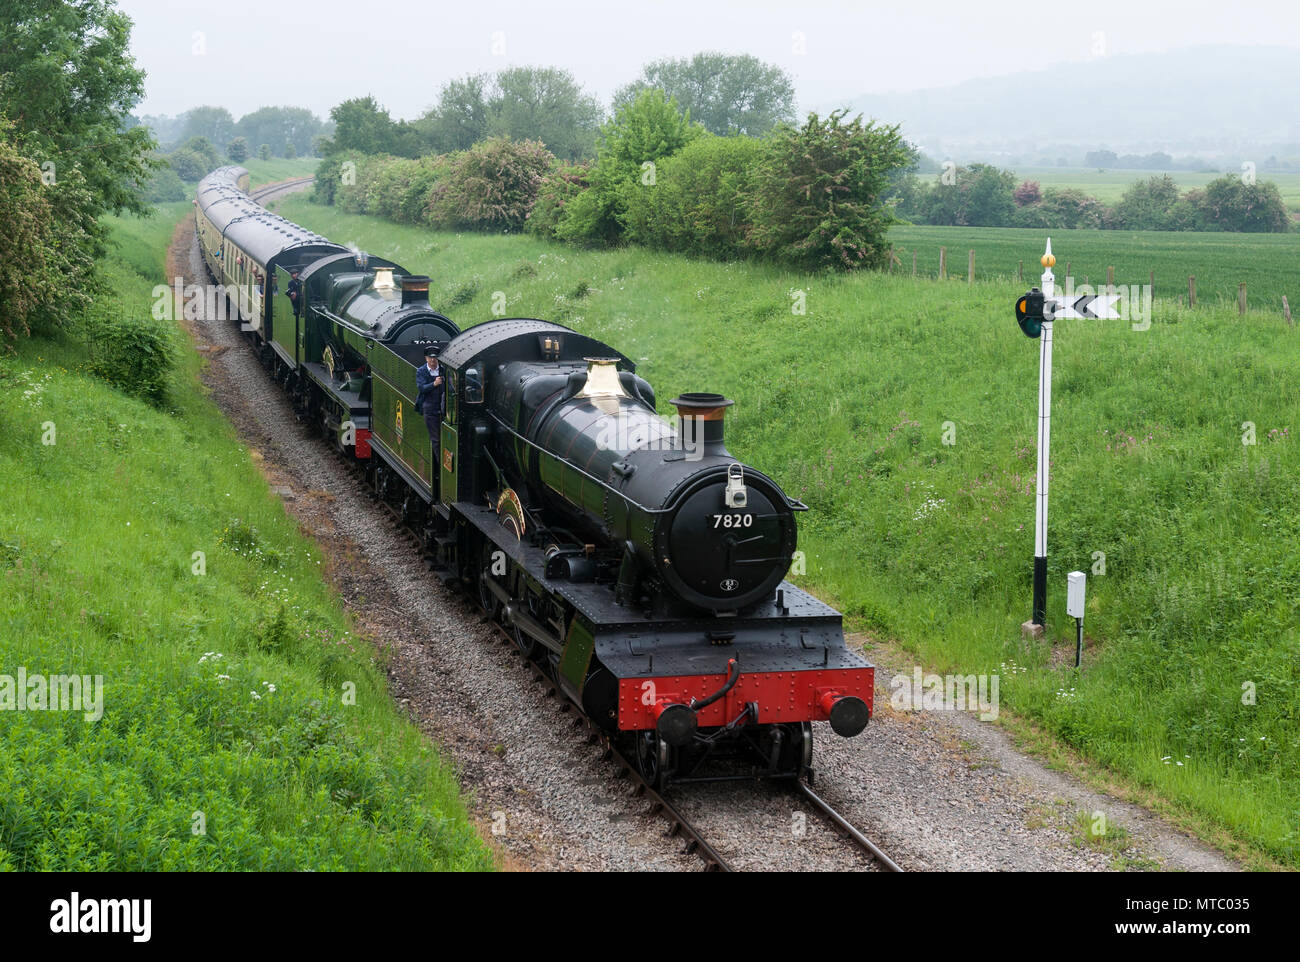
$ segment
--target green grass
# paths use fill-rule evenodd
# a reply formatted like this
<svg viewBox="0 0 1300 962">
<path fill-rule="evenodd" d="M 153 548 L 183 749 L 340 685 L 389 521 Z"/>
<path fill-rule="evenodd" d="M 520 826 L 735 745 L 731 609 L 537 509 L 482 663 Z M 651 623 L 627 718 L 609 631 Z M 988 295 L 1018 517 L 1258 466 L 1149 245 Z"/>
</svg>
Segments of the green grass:
<svg viewBox="0 0 1300 962">
<path fill-rule="evenodd" d="M 1055 272 L 1059 286 L 1065 283 L 1067 264 L 1076 284 L 1105 285 L 1108 267 L 1114 266 L 1116 285 L 1147 285 L 1154 270 L 1156 297 L 1186 298 L 1189 274 L 1196 277 L 1197 306 L 1236 304 L 1239 282 L 1247 282 L 1248 307 L 1282 316 L 1281 296 L 1287 295 L 1294 314 L 1300 312 L 1300 233 L 1276 234 L 1086 230 L 1050 230 L 897 225 L 888 234 L 903 264 L 895 270 L 910 275 L 915 250 L 919 276 L 937 277 L 940 246 L 947 247 L 947 276 L 964 280 L 968 267 L 968 250 L 975 250 L 975 279 L 1016 278 L 1024 261 L 1024 287 L 1037 286 L 1042 269 L 1038 261 L 1049 235 L 1057 262 Z"/>
<path fill-rule="evenodd" d="M 1300 452 L 1290 429 L 1300 430 L 1300 335 L 1274 315 L 1158 303 L 1150 330 L 1136 332 L 1123 322 L 1060 322 L 1056 332 L 1048 643 L 1023 643 L 1018 626 L 1029 616 L 1038 345 L 1022 336 L 1012 317 L 1015 279 L 948 284 L 880 274 L 810 277 L 746 263 L 721 264 L 637 250 L 585 251 L 518 236 L 436 234 L 324 208 L 294 196 L 281 211 L 338 242 L 352 242 L 435 278 L 430 297 L 464 327 L 488 319 L 498 291 L 509 315 L 550 318 L 604 339 L 634 359 L 663 401 L 684 390 L 722 391 L 736 400 L 727 434 L 734 453 L 772 475 L 814 510 L 801 517 L 800 548 L 808 554 L 805 583 L 846 612 L 854 625 L 896 642 L 937 671 L 1000 672 L 1002 705 L 1038 723 L 1100 765 L 1282 862 L 1300 867 L 1300 512 Z M 1105 575 L 1089 575 L 1088 658 L 1083 674 L 1053 664 L 1050 646 L 1073 653 L 1073 626 L 1064 611 L 1066 573 L 1091 569 L 1105 553 Z M 791 291 L 806 291 L 807 315 L 793 315 Z M 1255 423 L 1256 445 L 1241 443 L 1246 420 Z M 955 428 L 955 445 L 943 444 L 945 421 Z M 1242 704 L 1246 683 L 1255 686 L 1254 704 Z"/>
<path fill-rule="evenodd" d="M 319 158 L 271 158 L 266 160 L 250 157 L 240 165 L 250 171 L 250 186 L 255 187 L 294 178 L 314 175 L 320 162 Z"/>
<path fill-rule="evenodd" d="M 373 645 L 352 633 L 340 602 L 322 579 L 322 555 L 286 512 L 197 380 L 199 358 L 177 334 L 178 366 L 166 412 L 127 398 L 85 373 L 84 351 L 71 339 L 22 341 L 0 364 L 0 622 L 0 675 L 71 673 L 103 677 L 103 716 L 93 723 L 76 711 L 0 711 L 0 870 L 409 870 L 490 868 L 493 861 L 469 821 L 452 773 L 429 743 L 394 707 Z M 152 219 L 111 221 L 116 246 L 104 266 L 115 310 L 147 316 L 176 218 L 188 205 L 178 203 Z M 41 443 L 52 424 L 55 444 Z"/>
</svg>

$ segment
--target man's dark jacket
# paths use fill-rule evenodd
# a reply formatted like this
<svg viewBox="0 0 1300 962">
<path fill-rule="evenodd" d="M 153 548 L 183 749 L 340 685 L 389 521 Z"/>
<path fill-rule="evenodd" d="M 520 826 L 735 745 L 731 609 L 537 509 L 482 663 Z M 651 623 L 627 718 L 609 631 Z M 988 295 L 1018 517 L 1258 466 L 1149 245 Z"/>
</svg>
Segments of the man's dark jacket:
<svg viewBox="0 0 1300 962">
<path fill-rule="evenodd" d="M 417 370 L 417 389 L 416 410 L 425 415 L 435 411 L 440 418 L 445 412 L 445 400 L 446 378 L 445 372 L 439 367 L 436 374 L 430 372 L 426 364 L 421 364 Z M 436 377 L 443 377 L 442 385 L 435 386 L 434 381 Z M 433 406 L 426 411 L 426 404 Z"/>
</svg>

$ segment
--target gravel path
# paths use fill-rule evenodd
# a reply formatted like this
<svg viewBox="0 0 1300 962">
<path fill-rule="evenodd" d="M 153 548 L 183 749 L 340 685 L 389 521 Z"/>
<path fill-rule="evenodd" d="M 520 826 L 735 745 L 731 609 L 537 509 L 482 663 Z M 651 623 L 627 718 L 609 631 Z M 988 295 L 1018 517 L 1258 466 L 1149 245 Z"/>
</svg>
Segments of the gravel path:
<svg viewBox="0 0 1300 962">
<path fill-rule="evenodd" d="M 572 717 L 561 712 L 498 636 L 460 597 L 442 588 L 385 513 L 362 493 L 354 475 L 302 426 L 233 323 L 197 320 L 190 334 L 206 358 L 203 381 L 303 530 L 316 539 L 329 559 L 328 575 L 361 633 L 386 650 L 391 693 L 455 767 L 473 816 L 508 868 L 531 870 L 698 870 L 701 865 L 630 790 L 630 783 L 575 733 Z M 961 712 L 879 713 L 862 736 L 847 741 L 816 725 L 817 791 L 907 869 L 1104 870 L 1117 866 L 1223 870 L 1233 865 L 1139 809 L 1105 798 L 1013 751 L 1002 732 Z M 836 836 L 806 804 L 780 788 L 726 783 L 682 788 L 672 799 L 734 867 L 755 870 L 871 870 L 872 862 Z M 168 274 L 206 282 L 191 222 L 177 229 Z M 1125 844 L 1093 845 L 1074 824 L 1077 812 L 1103 811 L 1130 834 Z M 888 705 L 891 671 L 879 670 L 877 705 Z"/>
</svg>

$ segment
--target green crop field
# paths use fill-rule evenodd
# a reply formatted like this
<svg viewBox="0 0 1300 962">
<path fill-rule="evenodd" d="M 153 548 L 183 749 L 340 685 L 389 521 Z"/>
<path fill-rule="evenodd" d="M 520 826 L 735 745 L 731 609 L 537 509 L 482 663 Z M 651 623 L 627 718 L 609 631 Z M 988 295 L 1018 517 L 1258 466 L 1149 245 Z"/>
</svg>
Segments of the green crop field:
<svg viewBox="0 0 1300 962">
<path fill-rule="evenodd" d="M 453 774 L 390 699 L 382 663 L 369 642 L 353 634 L 341 603 L 322 578 L 322 554 L 302 534 L 198 381 L 199 357 L 177 331 L 178 367 L 171 379 L 167 411 L 128 397 L 87 373 L 87 353 L 76 337 L 19 340 L 0 363 L 0 620 L 4 641 L 0 654 L 0 708 L 0 761 L 0 870 L 47 871 L 480 869 L 493 861 L 468 819 Z M 103 267 L 111 288 L 94 309 L 150 317 L 153 286 L 163 280 L 163 252 L 188 202 L 164 205 L 153 219 L 111 219 L 112 249 Z M 102 716 L 88 721 L 83 711 L 15 710 L 13 685 L 20 670 L 28 675 L 76 674 L 102 678 Z"/>
<path fill-rule="evenodd" d="M 918 275 L 937 277 L 941 246 L 947 249 L 947 276 L 964 278 L 968 268 L 968 251 L 975 250 L 975 278 L 1017 278 L 1023 260 L 1024 286 L 1037 284 L 1042 270 L 1039 260 L 1049 235 L 1057 262 L 1055 272 L 1059 286 L 1065 283 L 1067 265 L 1076 284 L 1105 285 L 1108 267 L 1113 267 L 1116 285 L 1146 285 L 1153 271 L 1156 298 L 1187 298 L 1188 276 L 1195 275 L 1197 306 L 1236 304 L 1239 283 L 1246 282 L 1248 308 L 1281 318 L 1281 297 L 1287 295 L 1293 314 L 1300 313 L 1300 233 L 1276 234 L 1087 230 L 1039 230 L 1004 228 L 895 225 L 888 234 L 902 264 L 894 270 L 910 275 L 915 251 Z"/>
<path fill-rule="evenodd" d="M 1109 204 L 1119 201 L 1125 191 L 1132 183 L 1167 173 L 1162 171 L 1153 171 L 1059 167 L 1019 167 L 1014 170 L 1018 180 L 1035 180 L 1043 187 L 1076 188 Z M 1276 182 L 1287 206 L 1293 213 L 1300 212 L 1300 172 L 1277 172 L 1269 171 L 1256 173 L 1258 180 Z M 1168 173 L 1183 190 L 1202 188 L 1212 180 L 1222 176 L 1222 172 L 1169 171 Z M 1226 173 L 1243 173 L 1239 168 L 1225 170 Z"/>
<path fill-rule="evenodd" d="M 550 318 L 606 340 L 635 360 L 664 401 L 682 390 L 722 391 L 737 401 L 727 432 L 733 453 L 774 476 L 813 510 L 801 518 L 800 548 L 808 555 L 803 582 L 846 612 L 853 624 L 905 648 L 933 670 L 1000 674 L 1002 703 L 1129 782 L 1164 798 L 1170 810 L 1227 846 L 1300 867 L 1300 511 L 1300 451 L 1290 429 L 1300 430 L 1300 335 L 1274 314 L 1160 304 L 1147 331 L 1122 322 L 1060 322 L 1056 331 L 1048 642 L 1024 642 L 1018 627 L 1029 615 L 1038 351 L 1012 320 L 1015 279 L 943 284 L 875 273 L 812 277 L 747 263 L 722 264 L 632 249 L 583 251 L 527 237 L 437 233 L 339 213 L 294 196 L 279 205 L 284 214 L 340 242 L 350 241 L 432 276 L 431 300 L 464 327 L 490 318 L 494 299 L 504 298 L 508 315 Z M 1084 672 L 1072 670 L 1073 628 L 1063 609 L 1066 572 L 1091 570 Z M 806 297 L 806 315 L 791 311 Z"/>
</svg>

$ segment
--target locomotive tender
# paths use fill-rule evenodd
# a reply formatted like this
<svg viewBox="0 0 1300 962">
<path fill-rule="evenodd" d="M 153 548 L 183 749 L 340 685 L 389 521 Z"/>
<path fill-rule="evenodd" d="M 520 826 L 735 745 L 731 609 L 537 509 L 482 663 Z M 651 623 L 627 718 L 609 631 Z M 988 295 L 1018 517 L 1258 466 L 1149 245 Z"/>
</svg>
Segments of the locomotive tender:
<svg viewBox="0 0 1300 962">
<path fill-rule="evenodd" d="M 318 424 L 343 452 L 364 464 L 377 493 L 420 533 L 426 553 L 445 583 L 463 585 L 594 723 L 632 748 L 643 775 L 654 785 L 717 777 L 795 777 L 812 774 L 812 721 L 826 721 L 843 737 L 860 734 L 872 713 L 874 668 L 845 645 L 840 614 L 785 580 L 797 543 L 796 511 L 806 510 L 769 477 L 735 459 L 724 446 L 725 412 L 732 402 L 716 394 L 685 394 L 671 402 L 678 414 L 672 423 L 658 416 L 654 391 L 627 357 L 593 338 L 542 319 L 489 320 L 462 331 L 428 303 L 428 280 L 388 261 L 340 247 L 261 208 L 246 195 L 247 171 L 227 166 L 201 181 L 195 204 L 201 253 L 267 366 L 289 391 L 301 416 Z M 415 412 L 416 370 L 429 346 L 437 349 L 448 390 L 437 465 L 423 419 Z M 302 290 L 296 305 L 287 295 L 295 275 Z"/>
</svg>

